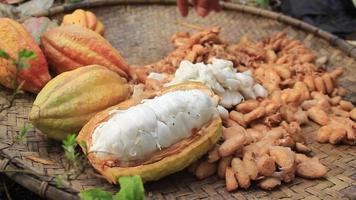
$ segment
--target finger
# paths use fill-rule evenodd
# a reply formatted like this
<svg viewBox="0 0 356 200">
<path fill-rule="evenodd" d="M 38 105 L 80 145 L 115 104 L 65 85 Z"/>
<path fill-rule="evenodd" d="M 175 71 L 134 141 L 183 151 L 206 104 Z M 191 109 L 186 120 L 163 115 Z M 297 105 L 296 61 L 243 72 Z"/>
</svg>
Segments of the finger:
<svg viewBox="0 0 356 200">
<path fill-rule="evenodd" d="M 219 0 L 213 0 L 211 7 L 211 9 L 212 9 L 216 12 L 217 12 L 221 11 L 221 7 L 219 3 Z"/>
<path fill-rule="evenodd" d="M 208 0 L 200 0 L 197 2 L 197 6 L 196 10 L 198 14 L 199 15 L 203 17 L 207 16 L 210 10 L 210 5 L 208 4 L 212 2 Z"/>
<path fill-rule="evenodd" d="M 197 9 L 198 0 L 193 0 L 191 1 L 195 10 Z"/>
<path fill-rule="evenodd" d="M 188 0 L 177 0 L 177 3 L 178 9 L 181 15 L 184 16 L 184 17 L 188 15 Z"/>
</svg>

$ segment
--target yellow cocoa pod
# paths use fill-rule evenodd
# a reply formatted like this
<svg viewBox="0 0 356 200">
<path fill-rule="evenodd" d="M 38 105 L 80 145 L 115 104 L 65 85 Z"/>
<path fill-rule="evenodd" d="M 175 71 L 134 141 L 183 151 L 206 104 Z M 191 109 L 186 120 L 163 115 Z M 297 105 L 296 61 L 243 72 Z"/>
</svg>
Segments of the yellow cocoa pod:
<svg viewBox="0 0 356 200">
<path fill-rule="evenodd" d="M 36 98 L 29 115 L 29 118 L 33 125 L 50 138 L 61 140 L 65 138 L 67 134 L 78 133 L 80 130 L 95 114 L 128 98 L 130 94 L 130 87 L 125 80 L 115 73 L 102 66 L 94 65 L 80 68 L 67 72 L 62 73 L 50 81 L 40 92 Z"/>
</svg>

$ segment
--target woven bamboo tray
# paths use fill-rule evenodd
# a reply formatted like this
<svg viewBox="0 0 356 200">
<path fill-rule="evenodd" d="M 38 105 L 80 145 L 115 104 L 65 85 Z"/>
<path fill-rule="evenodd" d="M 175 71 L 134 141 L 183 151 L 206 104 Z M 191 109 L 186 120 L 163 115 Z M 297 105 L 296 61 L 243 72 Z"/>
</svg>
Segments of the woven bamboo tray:
<svg viewBox="0 0 356 200">
<path fill-rule="evenodd" d="M 356 102 L 356 88 L 355 84 L 356 68 L 356 48 L 339 38 L 305 23 L 279 14 L 250 7 L 227 3 L 223 3 L 224 11 L 218 14 L 214 13 L 203 19 L 192 13 L 188 18 L 181 18 L 173 5 L 175 1 L 148 1 L 138 0 L 132 1 L 108 0 L 106 1 L 91 1 L 68 6 L 56 7 L 37 15 L 49 15 L 55 18 L 76 8 L 91 8 L 104 23 L 107 28 L 106 37 L 115 47 L 119 49 L 130 64 L 141 65 L 159 60 L 169 52 L 172 48 L 169 44 L 170 35 L 177 31 L 192 30 L 176 24 L 178 20 L 207 27 L 214 26 L 222 27 L 221 37 L 230 42 L 237 42 L 242 35 L 247 34 L 256 39 L 260 39 L 266 36 L 282 30 L 286 31 L 290 37 L 299 38 L 320 56 L 325 55 L 329 57 L 328 68 L 342 66 L 347 70 L 340 83 L 349 90 L 348 99 Z M 298 178 L 289 184 L 285 184 L 269 193 L 254 187 L 247 190 L 239 190 L 233 193 L 226 192 L 224 181 L 219 179 L 215 176 L 199 181 L 185 172 L 176 173 L 159 181 L 145 184 L 148 199 L 334 199 L 356 198 L 356 146 L 336 146 L 312 142 L 311 138 L 316 128 L 316 125 L 305 127 L 305 133 L 309 139 L 313 152 L 329 170 L 325 179 L 309 180 Z M 9 170 L 24 169 L 36 174 L 12 173 L 6 173 L 10 178 L 44 198 L 53 199 L 78 199 L 77 195 L 78 191 L 94 187 L 99 187 L 111 191 L 116 191 L 117 187 L 109 184 L 97 174 L 89 164 L 85 163 L 85 172 L 75 179 L 70 181 L 62 187 L 56 188 L 54 177 L 64 173 L 65 159 L 60 144 L 47 139 L 36 131 L 30 131 L 22 144 L 17 144 L 0 152 L 0 170 Z M 27 122 L 27 116 L 35 96 L 26 94 L 16 100 L 14 106 L 0 114 L 0 149 L 5 148 L 14 140 L 21 126 Z M 32 155 L 55 161 L 55 165 L 44 165 L 25 159 L 25 155 Z M 1 94 L 9 95 L 10 91 L 1 88 Z"/>
</svg>

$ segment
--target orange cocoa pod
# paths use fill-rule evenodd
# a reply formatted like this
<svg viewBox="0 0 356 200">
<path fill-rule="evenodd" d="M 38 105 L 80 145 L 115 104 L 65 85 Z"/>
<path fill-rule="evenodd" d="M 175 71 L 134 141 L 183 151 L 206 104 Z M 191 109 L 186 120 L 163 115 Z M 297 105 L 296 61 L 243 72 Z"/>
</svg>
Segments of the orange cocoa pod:
<svg viewBox="0 0 356 200">
<path fill-rule="evenodd" d="M 69 25 L 74 24 L 82 26 L 82 27 L 90 29 L 100 34 L 100 35 L 104 35 L 105 30 L 104 26 L 102 22 L 98 20 L 95 14 L 89 11 L 87 11 L 80 9 L 76 9 L 72 14 L 68 14 L 63 17 L 63 20 L 61 25 Z"/>
<path fill-rule="evenodd" d="M 19 84 L 23 82 L 22 89 L 33 93 L 38 93 L 51 78 L 48 71 L 48 67 L 47 62 L 41 50 L 37 45 L 35 41 L 22 25 L 15 21 L 11 19 L 5 18 L 0 18 L 0 34 L 1 38 L 0 43 L 0 49 L 8 54 L 9 58 L 10 59 L 0 58 L 0 84 L 8 88 L 14 89 L 14 80 L 16 76 L 16 67 L 13 63 L 11 59 L 18 60 L 18 53 L 23 50 L 32 51 L 37 56 L 33 59 L 28 60 L 29 67 L 25 69 L 20 69 L 17 77 L 17 81 Z"/>
<path fill-rule="evenodd" d="M 96 29 L 99 23 L 102 24 L 97 18 L 95 14 L 89 11 L 85 11 L 86 16 L 87 26 L 89 29 L 94 30 Z"/>
<path fill-rule="evenodd" d="M 97 24 L 97 25 L 94 31 L 100 34 L 100 35 L 104 35 L 105 33 L 105 28 L 102 22 L 98 21 Z"/>
<path fill-rule="evenodd" d="M 52 29 L 44 34 L 41 39 L 41 43 L 45 54 L 51 66 L 57 73 L 61 73 L 65 71 L 69 71 L 80 67 L 95 64 L 103 66 L 117 73 L 121 76 L 127 78 L 129 77 L 129 67 L 118 51 L 106 40 L 101 36 L 95 32 L 77 25 L 67 25 Z"/>
</svg>

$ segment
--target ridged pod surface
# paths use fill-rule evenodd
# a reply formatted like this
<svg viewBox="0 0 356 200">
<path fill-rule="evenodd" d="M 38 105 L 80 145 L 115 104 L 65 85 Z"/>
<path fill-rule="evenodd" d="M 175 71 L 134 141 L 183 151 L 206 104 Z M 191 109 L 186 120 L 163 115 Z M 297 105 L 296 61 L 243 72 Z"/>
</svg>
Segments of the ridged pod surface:
<svg viewBox="0 0 356 200">
<path fill-rule="evenodd" d="M 100 35 L 104 35 L 105 29 L 105 28 L 103 24 L 100 20 L 98 20 L 95 14 L 89 11 L 87 11 L 80 9 L 78 9 L 73 12 L 73 13 L 65 15 L 63 18 L 62 24 L 60 25 L 65 25 L 76 24 L 81 26 L 92 30 L 100 34 Z"/>
<path fill-rule="evenodd" d="M 67 134 L 78 133 L 80 130 L 95 114 L 128 98 L 130 94 L 130 87 L 125 80 L 117 74 L 104 67 L 95 65 L 80 68 L 60 74 L 49 82 L 38 95 L 34 102 L 33 106 L 29 115 L 29 118 L 33 125 L 50 138 L 61 140 L 65 138 Z"/>
<path fill-rule="evenodd" d="M 107 158 L 103 160 L 94 153 L 87 154 L 87 157 L 97 171 L 98 170 L 110 183 L 117 183 L 118 178 L 122 176 L 127 176 L 138 175 L 145 181 L 152 181 L 157 180 L 163 177 L 181 170 L 188 166 L 202 156 L 213 147 L 220 137 L 222 129 L 221 121 L 220 117 L 216 116 L 205 126 L 200 130 L 198 130 L 198 137 L 192 137 L 195 139 L 188 138 L 184 139 L 181 144 L 186 144 L 188 145 L 178 146 L 179 150 L 174 151 L 174 154 L 166 153 L 164 148 L 161 154 L 166 155 L 166 156 L 159 160 L 154 162 L 146 162 L 135 166 L 125 167 L 120 166 L 120 160 Z M 83 145 L 83 140 L 86 144 L 86 148 L 82 146 L 83 149 L 90 149 L 93 143 L 92 140 L 92 136 L 95 129 L 101 122 L 104 122 L 110 118 L 110 111 L 118 109 L 124 110 L 136 105 L 137 101 L 130 99 L 121 103 L 95 115 L 82 129 L 78 135 L 77 140 L 80 145 Z M 160 95 L 169 92 L 179 90 L 199 89 L 205 91 L 212 96 L 213 93 L 203 85 L 198 83 L 185 83 L 166 88 L 161 91 L 156 93 L 155 95 Z M 106 165 L 107 163 L 111 163 L 111 165 Z"/>
<path fill-rule="evenodd" d="M 60 73 L 78 68 L 84 66 L 95 64 L 103 66 L 117 73 L 123 77 L 128 78 L 129 67 L 123 58 L 117 50 L 111 46 L 111 44 L 100 35 L 93 31 L 78 25 L 68 25 L 62 26 L 50 30 L 43 35 L 41 39 L 43 50 L 50 65 L 57 73 Z"/>
<path fill-rule="evenodd" d="M 18 53 L 22 50 L 32 51 L 36 54 L 36 58 L 28 61 L 29 68 L 20 70 L 18 76 L 18 83 L 24 82 L 22 89 L 34 93 L 38 93 L 43 87 L 51 78 L 48 71 L 48 67 L 47 62 L 41 50 L 36 43 L 32 37 L 21 24 L 11 19 L 5 18 L 0 18 L 0 50 L 5 52 L 13 59 L 18 60 Z M 13 88 L 15 84 L 13 84 L 16 74 L 16 67 L 11 60 L 7 60 L 3 58 L 0 58 L 0 83 L 8 88 Z"/>
</svg>

